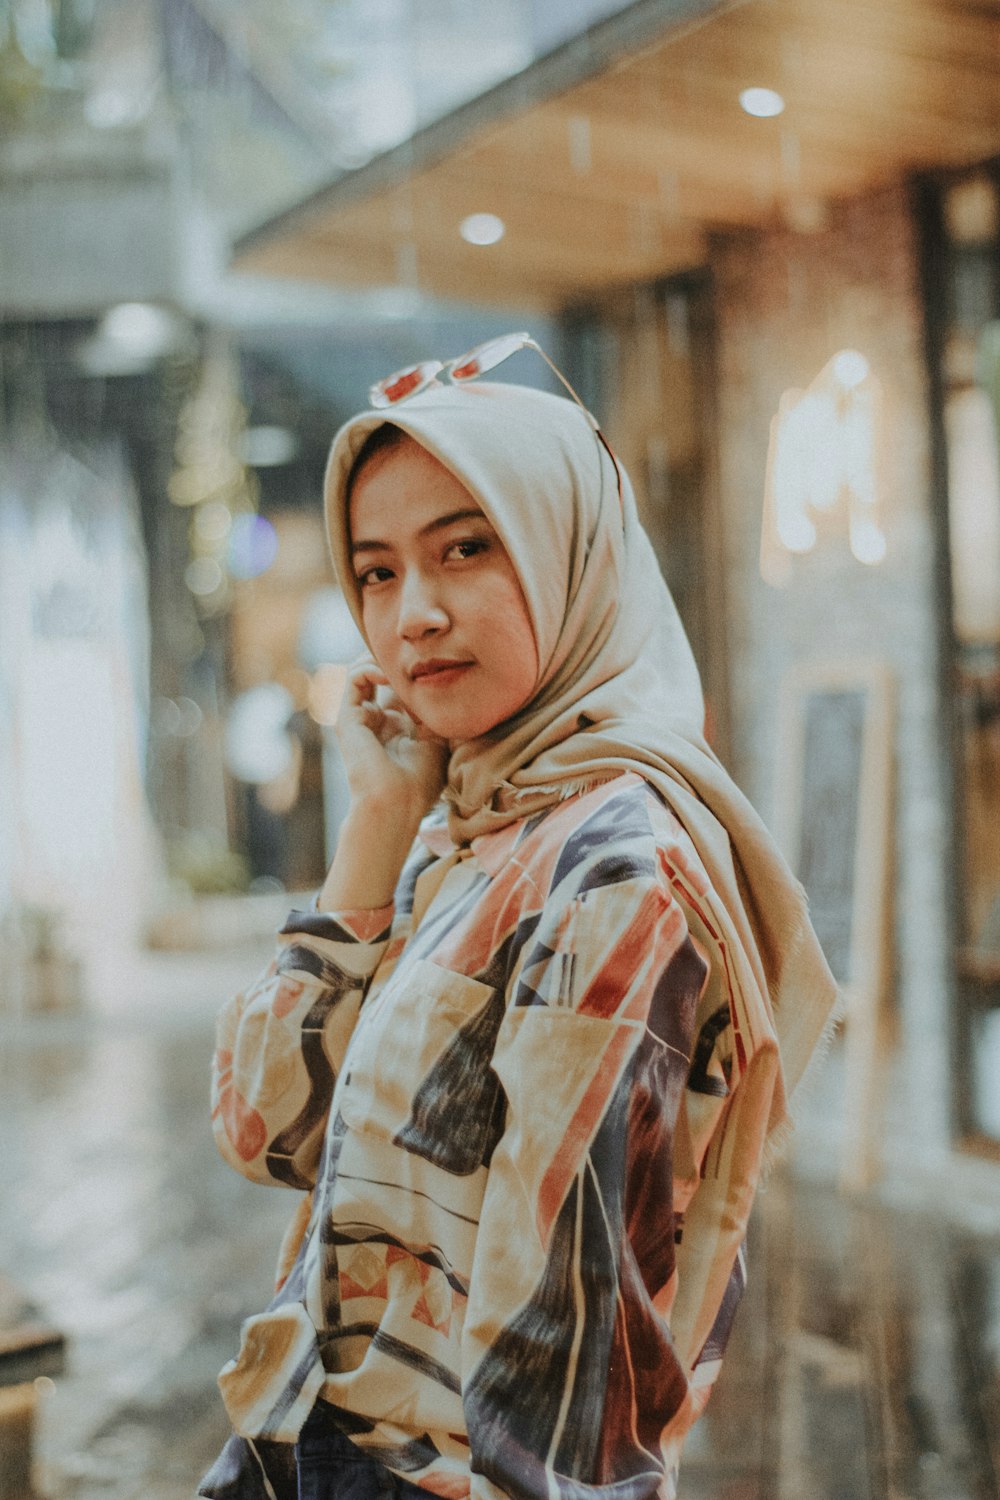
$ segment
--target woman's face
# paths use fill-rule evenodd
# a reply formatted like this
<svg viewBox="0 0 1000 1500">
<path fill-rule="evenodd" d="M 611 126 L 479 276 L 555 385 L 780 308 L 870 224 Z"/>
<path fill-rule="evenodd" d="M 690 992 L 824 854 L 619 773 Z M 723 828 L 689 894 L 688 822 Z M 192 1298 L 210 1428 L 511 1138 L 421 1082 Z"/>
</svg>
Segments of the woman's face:
<svg viewBox="0 0 1000 1500">
<path fill-rule="evenodd" d="M 431 732 L 453 743 L 478 737 L 516 713 L 532 696 L 538 677 L 538 654 L 525 600 L 507 549 L 468 489 L 432 455 L 409 437 L 369 459 L 356 478 L 350 503 L 349 524 L 353 565 L 360 589 L 365 630 L 374 655 L 406 709 Z"/>
</svg>

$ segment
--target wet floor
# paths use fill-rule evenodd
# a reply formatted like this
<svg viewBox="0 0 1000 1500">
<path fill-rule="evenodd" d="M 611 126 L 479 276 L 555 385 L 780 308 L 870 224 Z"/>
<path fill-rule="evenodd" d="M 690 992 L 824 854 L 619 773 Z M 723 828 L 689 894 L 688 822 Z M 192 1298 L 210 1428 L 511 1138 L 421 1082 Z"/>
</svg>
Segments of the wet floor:
<svg viewBox="0 0 1000 1500">
<path fill-rule="evenodd" d="M 214 1375 L 236 1347 L 240 1320 L 267 1299 L 276 1248 L 294 1195 L 247 1184 L 216 1157 L 207 1120 L 207 1080 L 214 1004 L 252 971 L 256 956 L 202 960 L 160 957 L 122 975 L 96 1015 L 0 1021 L 0 1132 L 5 1170 L 0 1209 L 0 1271 L 15 1279 L 69 1337 L 67 1370 L 42 1392 L 38 1418 L 39 1489 L 54 1500 L 186 1500 L 227 1432 Z M 929 1213 L 843 1200 L 830 1189 L 778 1176 L 759 1200 L 750 1243 L 751 1284 L 718 1390 L 691 1440 L 682 1480 L 682 1500 L 995 1500 L 1000 1493 L 1000 1224 L 977 1232 Z"/>
</svg>

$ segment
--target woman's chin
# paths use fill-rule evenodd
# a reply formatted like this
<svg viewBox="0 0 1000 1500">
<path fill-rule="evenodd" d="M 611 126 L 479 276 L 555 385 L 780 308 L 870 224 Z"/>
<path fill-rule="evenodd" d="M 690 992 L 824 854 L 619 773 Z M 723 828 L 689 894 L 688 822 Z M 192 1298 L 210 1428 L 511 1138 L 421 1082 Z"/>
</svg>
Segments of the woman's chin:
<svg viewBox="0 0 1000 1500">
<path fill-rule="evenodd" d="M 455 713 L 425 714 L 422 722 L 425 732 L 447 742 L 450 748 L 454 749 L 464 743 L 482 738 L 500 721 L 480 713 L 471 712 L 465 713 Z"/>
</svg>

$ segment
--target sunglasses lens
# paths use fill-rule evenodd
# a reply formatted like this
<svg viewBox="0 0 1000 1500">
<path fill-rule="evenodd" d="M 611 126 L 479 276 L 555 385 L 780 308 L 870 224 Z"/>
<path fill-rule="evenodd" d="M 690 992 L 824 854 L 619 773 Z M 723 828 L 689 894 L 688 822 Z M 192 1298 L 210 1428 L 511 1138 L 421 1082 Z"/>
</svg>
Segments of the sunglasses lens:
<svg viewBox="0 0 1000 1500">
<path fill-rule="evenodd" d="M 484 368 L 490 368 L 490 366 L 483 366 L 475 355 L 464 357 L 462 362 L 449 368 L 450 377 L 455 383 L 474 379 L 480 374 Z"/>
<path fill-rule="evenodd" d="M 369 400 L 372 408 L 383 409 L 396 404 L 426 387 L 442 367 L 438 361 L 427 361 L 398 371 L 372 386 L 369 391 Z"/>
<path fill-rule="evenodd" d="M 533 341 L 527 333 L 513 333 L 495 338 L 476 347 L 467 355 L 449 365 L 448 370 L 451 379 L 456 382 L 471 380 L 490 370 L 523 347 L 533 347 Z"/>
</svg>

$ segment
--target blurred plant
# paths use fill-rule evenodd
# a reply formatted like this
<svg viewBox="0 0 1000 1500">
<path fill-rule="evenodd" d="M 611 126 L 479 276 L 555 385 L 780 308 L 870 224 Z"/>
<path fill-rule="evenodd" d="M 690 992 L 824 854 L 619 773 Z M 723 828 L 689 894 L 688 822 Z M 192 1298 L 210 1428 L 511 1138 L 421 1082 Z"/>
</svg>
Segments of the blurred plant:
<svg viewBox="0 0 1000 1500">
<path fill-rule="evenodd" d="M 12 0 L 0 0 L 0 123 L 14 124 L 25 118 L 44 86 L 44 70 L 28 59 L 22 48 L 17 29 Z"/>
<path fill-rule="evenodd" d="M 222 840 L 208 832 L 192 830 L 179 835 L 167 844 L 167 865 L 171 878 L 180 883 L 193 895 L 230 894 L 241 894 L 247 891 L 250 879 L 249 866 L 244 857 L 228 848 Z"/>
</svg>

